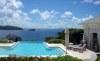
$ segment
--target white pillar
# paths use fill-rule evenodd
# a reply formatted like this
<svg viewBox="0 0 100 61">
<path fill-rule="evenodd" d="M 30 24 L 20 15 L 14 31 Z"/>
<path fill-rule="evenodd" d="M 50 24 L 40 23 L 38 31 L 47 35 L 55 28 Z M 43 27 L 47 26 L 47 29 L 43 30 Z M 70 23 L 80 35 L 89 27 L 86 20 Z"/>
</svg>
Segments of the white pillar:
<svg viewBox="0 0 100 61">
<path fill-rule="evenodd" d="M 99 53 L 100 51 L 100 34 L 98 32 L 98 43 Z"/>
<path fill-rule="evenodd" d="M 67 29 L 65 29 L 65 42 L 66 50 L 69 45 L 69 30 Z"/>
</svg>

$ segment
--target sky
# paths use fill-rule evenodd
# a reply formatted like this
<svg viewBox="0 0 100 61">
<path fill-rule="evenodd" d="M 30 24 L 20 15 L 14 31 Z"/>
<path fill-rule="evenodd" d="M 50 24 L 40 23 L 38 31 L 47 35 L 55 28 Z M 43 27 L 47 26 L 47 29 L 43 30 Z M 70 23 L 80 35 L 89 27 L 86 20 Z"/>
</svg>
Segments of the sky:
<svg viewBox="0 0 100 61">
<path fill-rule="evenodd" d="M 80 24 L 81 23 L 95 17 L 96 16 L 100 15 L 100 0 L 0 0 L 0 25 L 3 26 L 16 26 L 24 28 L 47 28 L 51 29 L 62 28 L 79 28 L 81 27 Z"/>
</svg>

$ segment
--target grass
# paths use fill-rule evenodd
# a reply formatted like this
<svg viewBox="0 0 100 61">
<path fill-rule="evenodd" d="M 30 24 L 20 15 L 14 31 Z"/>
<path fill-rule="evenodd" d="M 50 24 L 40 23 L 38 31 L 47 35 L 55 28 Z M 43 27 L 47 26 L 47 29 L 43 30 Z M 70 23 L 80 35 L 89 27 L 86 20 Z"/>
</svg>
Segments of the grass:
<svg viewBox="0 0 100 61">
<path fill-rule="evenodd" d="M 74 57 L 68 56 L 61 56 L 53 58 L 47 57 L 2 57 L 1 56 L 0 61 L 82 61 L 82 60 Z"/>
<path fill-rule="evenodd" d="M 99 54 L 96 61 L 100 61 L 100 56 Z"/>
</svg>

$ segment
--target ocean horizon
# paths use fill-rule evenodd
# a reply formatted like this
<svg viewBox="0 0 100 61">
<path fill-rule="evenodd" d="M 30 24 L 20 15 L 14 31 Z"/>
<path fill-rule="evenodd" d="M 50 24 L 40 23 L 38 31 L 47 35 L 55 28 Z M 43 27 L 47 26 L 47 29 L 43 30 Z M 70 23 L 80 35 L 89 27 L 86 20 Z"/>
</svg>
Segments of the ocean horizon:
<svg viewBox="0 0 100 61">
<path fill-rule="evenodd" d="M 24 40 L 25 41 L 26 40 L 31 41 L 29 40 L 40 41 L 44 41 L 46 37 L 56 37 L 58 32 L 60 32 L 64 30 L 65 29 L 35 29 L 34 31 L 24 30 L 0 30 L 0 38 L 5 38 L 5 36 L 9 34 L 13 34 L 21 37 L 23 41 Z"/>
</svg>

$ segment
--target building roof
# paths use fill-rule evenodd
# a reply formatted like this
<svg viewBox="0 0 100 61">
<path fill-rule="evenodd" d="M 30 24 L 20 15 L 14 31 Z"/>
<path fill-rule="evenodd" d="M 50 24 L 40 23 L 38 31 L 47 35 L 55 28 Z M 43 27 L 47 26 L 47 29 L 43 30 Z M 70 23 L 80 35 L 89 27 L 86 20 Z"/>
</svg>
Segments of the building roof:
<svg viewBox="0 0 100 61">
<path fill-rule="evenodd" d="M 93 24 L 97 23 L 95 24 L 100 23 L 100 16 L 97 16 L 95 17 L 85 21 L 82 23 L 80 23 L 84 25 L 85 24 L 91 24 L 95 23 Z"/>
</svg>

